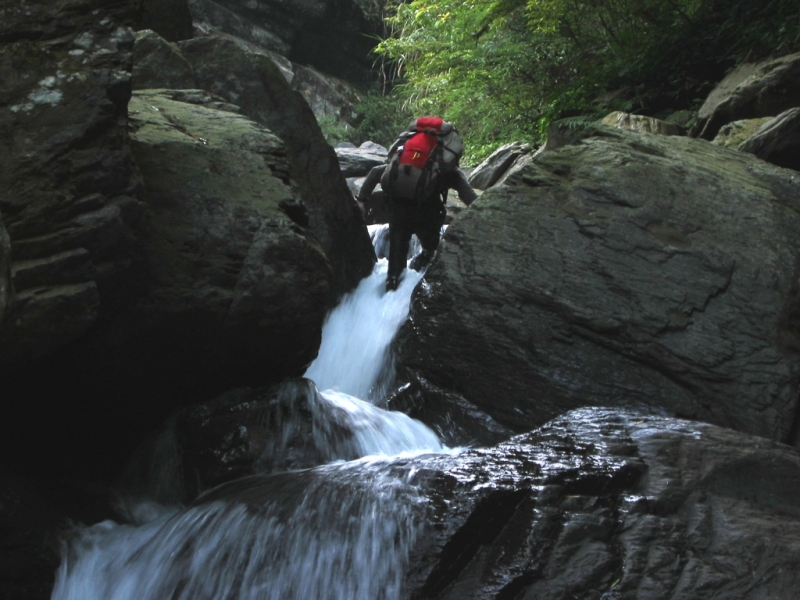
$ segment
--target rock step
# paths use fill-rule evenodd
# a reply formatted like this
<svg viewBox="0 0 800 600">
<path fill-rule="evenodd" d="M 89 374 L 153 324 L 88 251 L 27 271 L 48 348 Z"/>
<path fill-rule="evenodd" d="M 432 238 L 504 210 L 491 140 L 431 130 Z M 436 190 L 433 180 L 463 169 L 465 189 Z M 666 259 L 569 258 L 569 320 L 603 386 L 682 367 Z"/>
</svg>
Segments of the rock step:
<svg viewBox="0 0 800 600">
<path fill-rule="evenodd" d="M 75 284 L 89 281 L 95 273 L 89 251 L 84 248 L 77 248 L 43 258 L 17 261 L 11 261 L 11 273 L 14 286 L 18 293 L 29 288 L 53 285 Z"/>
<path fill-rule="evenodd" d="M 95 323 L 100 301 L 97 286 L 93 280 L 77 284 L 31 288 L 17 294 L 15 307 L 7 317 L 0 339 L 0 362 L 11 363 L 20 356 L 27 357 L 43 356 L 83 335 Z"/>
</svg>

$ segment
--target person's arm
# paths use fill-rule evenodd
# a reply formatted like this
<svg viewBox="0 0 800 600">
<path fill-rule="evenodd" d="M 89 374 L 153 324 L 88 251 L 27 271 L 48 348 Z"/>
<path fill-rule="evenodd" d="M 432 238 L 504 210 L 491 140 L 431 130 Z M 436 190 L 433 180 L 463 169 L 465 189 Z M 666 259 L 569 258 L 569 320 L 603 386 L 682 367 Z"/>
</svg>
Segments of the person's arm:
<svg viewBox="0 0 800 600">
<path fill-rule="evenodd" d="M 358 203 L 363 203 L 369 200 L 372 193 L 379 182 L 387 165 L 379 165 L 372 168 L 368 174 L 360 189 L 356 199 Z"/>
<path fill-rule="evenodd" d="M 468 206 L 478 197 L 478 195 L 468 182 L 465 173 L 459 168 L 457 168 L 452 175 L 451 186 L 457 193 L 461 201 Z"/>
</svg>

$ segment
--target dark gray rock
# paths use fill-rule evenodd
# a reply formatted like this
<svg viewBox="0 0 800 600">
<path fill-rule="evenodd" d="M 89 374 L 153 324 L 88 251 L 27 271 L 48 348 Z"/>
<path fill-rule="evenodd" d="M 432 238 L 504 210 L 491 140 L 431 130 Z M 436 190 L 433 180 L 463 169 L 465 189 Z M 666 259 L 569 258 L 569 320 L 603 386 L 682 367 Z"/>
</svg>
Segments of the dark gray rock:
<svg viewBox="0 0 800 600">
<path fill-rule="evenodd" d="M 411 319 L 399 333 L 397 348 L 401 382 L 421 377 L 440 387 L 457 393 L 507 427 L 523 430 L 582 405 L 641 407 L 706 421 L 784 441 L 793 436 L 800 365 L 797 340 L 797 271 L 800 181 L 791 173 L 744 154 L 688 138 L 644 135 L 599 126 L 561 136 L 573 141 L 557 150 L 542 152 L 486 193 L 450 225 L 438 253 L 414 299 Z"/>
<path fill-rule="evenodd" d="M 176 45 L 170 43 L 156 32 L 151 30 L 143 30 L 136 33 L 134 48 L 133 76 L 132 81 L 133 89 L 155 89 L 159 88 L 174 89 L 192 89 L 197 87 L 192 70 L 187 60 L 180 52 Z"/>
<path fill-rule="evenodd" d="M 193 34 L 192 17 L 187 0 L 142 0 L 142 15 L 137 27 L 138 30 L 150 29 L 154 31 L 167 40 L 172 41 L 177 41 L 191 38 Z"/>
<path fill-rule="evenodd" d="M 0 78 L 4 83 L 0 103 L 7 108 L 0 114 L 0 163 L 0 213 L 10 239 L 13 273 L 29 272 L 30 261 L 39 261 L 38 277 L 17 279 L 16 292 L 19 299 L 0 332 L 0 371 L 55 350 L 86 332 L 99 316 L 98 287 L 103 286 L 112 296 L 121 284 L 134 256 L 132 227 L 137 219 L 136 197 L 141 188 L 127 143 L 126 114 L 130 94 L 133 35 L 129 25 L 138 19 L 133 2 L 109 6 L 92 2 L 72 3 L 56 11 L 50 2 L 34 1 L 2 8 L 0 31 Z M 43 269 L 40 265 L 59 262 L 65 253 L 87 252 L 80 269 L 63 278 L 60 269 Z M 57 277 L 47 279 L 44 272 Z"/>
<path fill-rule="evenodd" d="M 614 127 L 642 133 L 650 133 L 660 135 L 686 135 L 686 131 L 684 127 L 679 124 L 652 117 L 641 115 L 631 114 L 619 111 L 613 111 L 601 120 L 602 124 Z"/>
<path fill-rule="evenodd" d="M 751 153 L 766 161 L 776 165 L 800 171 L 800 108 L 794 108 L 782 113 L 762 126 L 748 139 L 737 148 L 741 151 Z"/>
<path fill-rule="evenodd" d="M 19 356 L 31 360 L 43 357 L 50 354 L 85 335 L 97 320 L 100 302 L 97 284 L 93 280 L 80 283 L 65 285 L 51 285 L 28 288 L 16 294 L 14 311 L 7 321 L 0 335 L 0 362 L 9 365 L 19 364 Z M 84 274 L 94 270 L 85 262 Z"/>
<path fill-rule="evenodd" d="M 5 316 L 10 309 L 14 299 L 14 291 L 11 274 L 10 245 L 10 240 L 0 218 L 0 327 L 2 327 Z"/>
<path fill-rule="evenodd" d="M 445 445 L 449 447 L 482 446 L 490 446 L 506 440 L 514 435 L 513 431 L 502 425 L 457 394 L 437 387 L 423 379 L 418 379 L 404 386 L 389 397 L 386 402 L 387 409 L 401 412 L 424 423 L 434 430 Z"/>
<path fill-rule="evenodd" d="M 521 142 L 514 142 L 502 146 L 495 151 L 481 163 L 471 171 L 468 180 L 472 187 L 481 190 L 487 189 L 499 181 L 503 174 L 522 156 L 530 153 L 532 149 L 529 145 Z"/>
<path fill-rule="evenodd" d="M 193 338 L 194 359 L 207 372 L 241 371 L 243 366 L 272 373 L 273 382 L 301 369 L 315 356 L 332 280 L 331 266 L 316 240 L 305 231 L 304 198 L 296 195 L 289 185 L 289 167 L 284 144 L 268 130 L 237 114 L 173 100 L 171 92 L 137 91 L 130 104 L 132 151 L 143 176 L 149 215 L 142 227 L 143 258 L 148 268 L 147 292 L 137 301 L 136 312 L 125 317 L 130 321 L 147 317 L 137 328 L 137 338 L 151 335 L 163 352 L 170 344 L 175 325 L 187 319 L 208 324 L 192 334 L 185 330 L 179 335 L 181 347 Z"/>
<path fill-rule="evenodd" d="M 216 400 L 188 410 L 178 417 L 176 427 L 182 461 L 181 467 L 184 483 L 184 498 L 191 500 L 204 491 L 226 482 L 257 473 L 266 473 L 314 467 L 325 462 L 325 455 L 315 446 L 307 394 L 314 393 L 313 384 L 304 390 L 299 386 L 288 383 L 271 389 L 236 390 L 225 394 Z"/>
<path fill-rule="evenodd" d="M 691 135 L 711 140 L 715 137 L 723 125 L 738 120 L 777 115 L 791 108 L 800 106 L 800 54 L 794 54 L 757 64 L 746 64 L 739 67 L 725 78 L 712 92 L 698 113 L 698 118 L 691 131 Z"/>
<path fill-rule="evenodd" d="M 307 207 L 309 229 L 318 239 L 334 270 L 333 297 L 355 286 L 358 281 L 371 272 L 374 255 L 363 221 L 339 168 L 335 152 L 326 142 L 311 110 L 300 94 L 292 89 L 268 53 L 244 48 L 229 39 L 218 37 L 205 37 L 179 43 L 180 48 L 193 67 L 198 85 L 240 107 L 243 114 L 268 128 L 284 141 L 292 180 Z"/>
<path fill-rule="evenodd" d="M 376 43 L 376 36 L 382 32 L 377 4 L 374 13 L 367 16 L 371 5 L 353 1 L 315 0 L 287 3 L 281 0 L 196 0 L 190 6 L 196 23 L 209 30 L 235 35 L 244 40 L 285 56 L 296 64 L 311 66 L 326 74 L 349 81 L 372 81 L 370 53 Z"/>
<path fill-rule="evenodd" d="M 604 410 L 581 410 L 565 415 L 532 434 L 521 436 L 488 451 L 479 451 L 433 466 L 428 496 L 438 506 L 448 505 L 433 518 L 432 528 L 440 528 L 410 566 L 412 597 L 446 599 L 513 597 L 540 600 L 574 597 L 590 599 L 611 598 L 791 598 L 799 575 L 787 566 L 798 557 L 798 550 L 792 539 L 800 525 L 797 521 L 798 454 L 790 448 L 718 428 L 691 423 Z M 753 561 L 765 567 L 756 573 L 744 566 Z M 762 472 L 756 465 L 771 465 Z"/>
<path fill-rule="evenodd" d="M 798 536 L 800 532 L 800 455 L 790 447 L 706 424 L 607 409 L 581 409 L 565 415 L 539 429 L 492 448 L 410 458 L 354 469 L 347 466 L 244 479 L 221 487 L 198 499 L 196 506 L 221 502 L 229 504 L 233 515 L 241 503 L 283 522 L 294 522 L 309 503 L 317 509 L 307 514 L 326 535 L 335 536 L 346 558 L 353 516 L 337 508 L 387 510 L 378 516 L 386 528 L 397 527 L 396 544 L 412 540 L 410 555 L 398 557 L 405 581 L 403 597 L 433 599 L 525 598 L 529 600 L 651 598 L 751 600 L 755 598 L 792 599 L 800 582 Z M 184 548 L 191 557 L 205 551 L 200 530 Z M 266 531 L 254 522 L 244 535 L 255 540 Z M 169 543 L 171 526 L 158 533 L 159 543 Z M 250 553 L 236 560 L 273 560 Z M 389 496 L 393 501 L 385 508 L 378 500 Z M 169 572 L 182 568 L 178 557 Z M 236 568 L 235 560 L 218 568 Z M 245 543 L 236 537 L 237 549 Z"/>
<path fill-rule="evenodd" d="M 298 26 L 298 19 L 290 19 L 291 25 L 287 28 L 280 22 L 273 23 L 263 17 L 257 20 L 237 13 L 244 7 L 235 3 L 230 3 L 230 9 L 226 3 L 216 2 L 212 0 L 196 0 L 189 5 L 195 21 L 195 29 L 199 28 L 202 35 L 228 34 L 284 56 L 291 54 L 291 43 L 293 36 L 289 35 L 293 28 Z"/>
<path fill-rule="evenodd" d="M 230 105 L 201 90 L 137 91 L 128 106 L 131 131 L 126 146 L 135 159 L 143 185 L 142 202 L 121 195 L 111 200 L 101 193 L 89 194 L 41 219 L 16 220 L 10 230 L 15 261 L 9 266 L 18 287 L 14 312 L 5 320 L 0 336 L 2 345 L 4 398 L 20 408 L 2 429 L 2 445 L 33 472 L 78 472 L 106 478 L 116 474 L 142 436 L 166 419 L 178 406 L 208 398 L 234 386 L 271 384 L 301 373 L 316 354 L 334 279 L 330 264 L 315 235 L 309 231 L 305 200 L 291 181 L 284 142 L 262 126 L 230 110 Z M 133 249 L 127 271 L 113 280 L 114 250 L 124 241 Z M 136 225 L 128 230 L 121 228 L 126 220 Z M 49 233 L 50 222 L 60 226 Z"/>
<path fill-rule="evenodd" d="M 123 497 L 158 502 L 165 506 L 190 502 L 201 493 L 220 484 L 258 473 L 268 473 L 309 468 L 326 462 L 326 454 L 315 442 L 311 410 L 317 390 L 311 381 L 298 379 L 263 388 L 240 388 L 228 391 L 213 400 L 184 409 L 168 420 L 159 433 L 146 439 L 132 456 L 121 477 L 118 489 Z"/>
<path fill-rule="evenodd" d="M 376 144 L 373 146 L 362 146 L 358 148 L 346 148 L 336 147 L 335 151 L 342 174 L 346 177 L 365 177 L 373 167 L 385 164 L 388 156 L 388 150 Z"/>
<path fill-rule="evenodd" d="M 380 144 L 370 141 L 365 141 L 358 147 L 362 150 L 367 151 L 371 151 L 377 154 L 388 154 L 388 149 Z"/>
<path fill-rule="evenodd" d="M 712 141 L 714 144 L 733 149 L 737 148 L 754 134 L 764 124 L 772 120 L 773 117 L 764 117 L 753 119 L 745 119 L 731 122 L 723 126 Z"/>
<path fill-rule="evenodd" d="M 48 600 L 51 596 L 54 574 L 59 562 L 58 549 L 58 532 L 60 525 L 57 514 L 33 486 L 4 467 L 0 467 L 0 597 L 11 599 L 30 600 Z"/>
<path fill-rule="evenodd" d="M 342 123 L 354 123 L 358 116 L 353 106 L 360 100 L 355 88 L 343 80 L 322 73 L 312 68 L 297 65 L 293 65 L 293 77 L 291 81 L 292 88 L 299 92 L 306 99 L 317 118 L 324 117 L 334 118 Z"/>
</svg>

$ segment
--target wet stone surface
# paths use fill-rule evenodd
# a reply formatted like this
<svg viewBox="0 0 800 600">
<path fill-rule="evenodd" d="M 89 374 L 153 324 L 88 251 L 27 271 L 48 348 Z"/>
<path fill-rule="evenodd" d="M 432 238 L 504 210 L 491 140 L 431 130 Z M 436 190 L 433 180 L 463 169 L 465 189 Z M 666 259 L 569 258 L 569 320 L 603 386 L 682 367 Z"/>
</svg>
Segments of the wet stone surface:
<svg viewBox="0 0 800 600">
<path fill-rule="evenodd" d="M 706 598 L 792 598 L 798 582 L 795 566 L 800 558 L 800 455 L 788 446 L 710 425 L 626 411 L 597 408 L 572 411 L 535 431 L 491 448 L 475 449 L 456 455 L 444 454 L 398 459 L 387 465 L 365 466 L 359 484 L 352 484 L 352 468 L 334 468 L 243 480 L 219 488 L 199 501 L 239 501 L 255 509 L 277 502 L 294 506 L 292 498 L 324 481 L 330 495 L 371 494 L 366 475 L 385 479 L 388 472 L 408 492 L 398 493 L 396 511 L 411 510 L 416 529 L 408 560 L 404 596 L 416 599 L 514 598 L 543 600 L 569 598 L 595 599 Z"/>
</svg>

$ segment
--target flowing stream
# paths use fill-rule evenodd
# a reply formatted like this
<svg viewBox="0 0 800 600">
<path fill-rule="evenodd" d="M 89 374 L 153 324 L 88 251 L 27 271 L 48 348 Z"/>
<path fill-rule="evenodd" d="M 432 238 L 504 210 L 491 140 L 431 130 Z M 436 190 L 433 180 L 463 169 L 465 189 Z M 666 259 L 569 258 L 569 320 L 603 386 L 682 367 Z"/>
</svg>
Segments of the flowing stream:
<svg viewBox="0 0 800 600">
<path fill-rule="evenodd" d="M 426 511 L 425 501 L 416 493 L 415 472 L 402 460 L 417 453 L 446 452 L 433 430 L 401 413 L 385 411 L 371 404 L 385 397 L 393 378 L 390 343 L 408 315 L 411 294 L 423 275 L 407 269 L 397 292 L 383 293 L 388 261 L 382 259 L 360 285 L 331 312 L 324 325 L 320 353 L 305 374 L 319 389 L 310 407 L 318 431 L 343 425 L 352 433 L 344 445 L 331 443 L 326 452 L 332 462 L 313 469 L 244 478 L 205 493 L 188 508 L 144 503 L 130 509 L 135 522 L 127 525 L 109 521 L 77 529 L 64 546 L 52 600 L 396 600 L 404 598 L 403 582 L 407 561 Z M 371 232 L 378 256 L 384 255 L 385 229 L 372 225 Z"/>
</svg>

